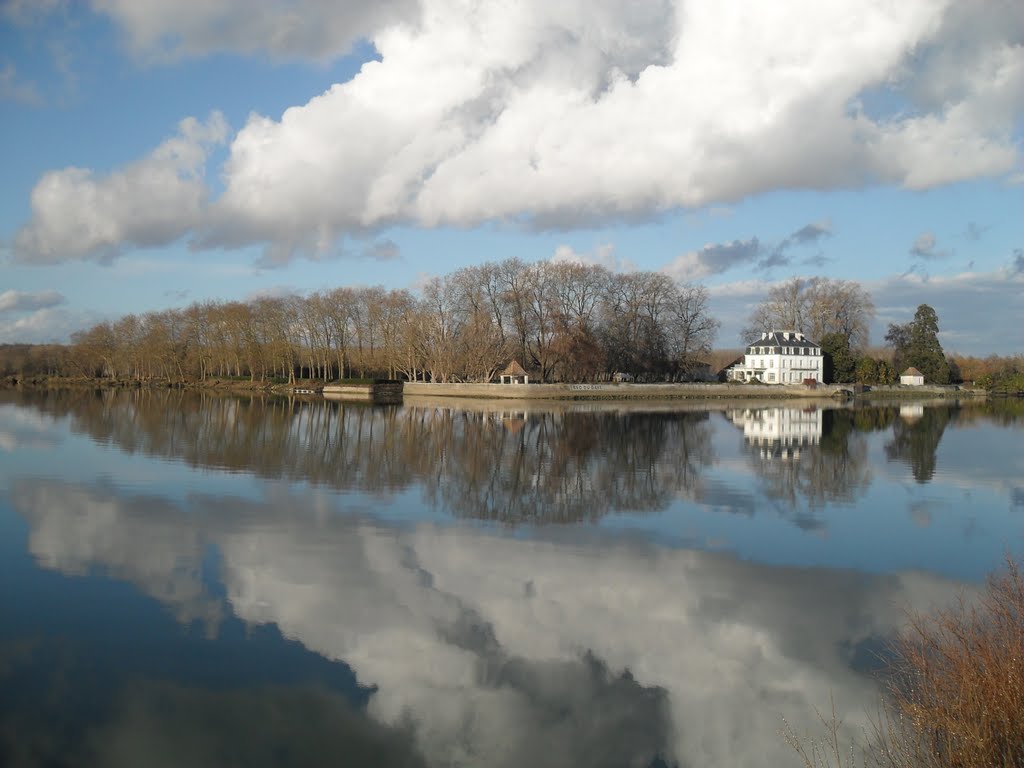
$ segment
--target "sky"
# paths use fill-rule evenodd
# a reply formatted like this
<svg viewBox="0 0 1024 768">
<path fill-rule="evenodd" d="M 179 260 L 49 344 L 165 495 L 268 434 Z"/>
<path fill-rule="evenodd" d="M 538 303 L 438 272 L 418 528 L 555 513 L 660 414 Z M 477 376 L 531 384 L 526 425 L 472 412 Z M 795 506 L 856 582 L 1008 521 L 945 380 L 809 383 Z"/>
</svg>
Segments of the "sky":
<svg viewBox="0 0 1024 768">
<path fill-rule="evenodd" d="M 653 270 L 708 287 L 712 312 L 722 323 L 716 347 L 738 348 L 746 318 L 774 284 L 799 276 L 859 281 L 876 304 L 871 343 L 882 345 L 888 324 L 907 322 L 921 302 L 935 307 L 946 352 L 981 355 L 1024 353 L 1024 11 L 1017 0 L 780 0 L 769 4 L 718 0 L 262 0 L 0 0 L 0 343 L 66 341 L 74 331 L 129 313 L 362 284 L 416 290 L 427 278 L 488 261 L 572 259 L 618 270 Z"/>
</svg>

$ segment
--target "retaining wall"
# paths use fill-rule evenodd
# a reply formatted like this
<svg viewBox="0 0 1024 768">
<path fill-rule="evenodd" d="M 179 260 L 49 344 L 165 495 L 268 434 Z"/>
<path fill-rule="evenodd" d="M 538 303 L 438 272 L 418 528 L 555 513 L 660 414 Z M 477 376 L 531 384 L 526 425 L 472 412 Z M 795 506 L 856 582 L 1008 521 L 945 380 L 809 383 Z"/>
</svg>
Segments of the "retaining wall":
<svg viewBox="0 0 1024 768">
<path fill-rule="evenodd" d="M 424 396 L 532 400 L 554 399 L 559 400 L 623 399 L 733 398 L 757 399 L 772 398 L 829 398 L 841 391 L 840 386 L 820 385 L 814 390 L 801 385 L 761 385 L 702 383 L 653 384 L 497 384 L 463 383 L 444 384 L 416 382 L 405 382 L 404 397 Z"/>
</svg>

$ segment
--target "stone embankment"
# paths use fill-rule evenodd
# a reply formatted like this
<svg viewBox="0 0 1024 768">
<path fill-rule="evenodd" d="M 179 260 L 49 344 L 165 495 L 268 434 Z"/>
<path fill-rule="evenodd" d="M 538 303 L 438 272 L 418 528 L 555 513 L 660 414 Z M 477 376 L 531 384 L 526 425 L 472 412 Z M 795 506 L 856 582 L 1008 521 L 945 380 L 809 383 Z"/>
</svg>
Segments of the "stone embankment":
<svg viewBox="0 0 1024 768">
<path fill-rule="evenodd" d="M 639 384 L 633 383 L 567 384 L 432 383 L 379 380 L 371 384 L 325 384 L 319 381 L 300 381 L 290 384 L 277 384 L 267 381 L 209 379 L 177 381 L 157 380 L 72 378 L 56 376 L 22 377 L 10 376 L 0 379 L 0 389 L 119 388 L 182 388 L 229 393 L 258 392 L 269 394 L 322 394 L 326 397 L 375 403 L 400 403 L 404 397 L 463 398 L 500 400 L 549 401 L 681 400 L 847 399 L 852 397 L 876 400 L 894 399 L 913 400 L 986 396 L 984 390 L 951 386 L 878 386 L 855 392 L 852 385 L 822 385 L 812 388 L 802 385 L 776 385 L 725 383 L 681 383 Z"/>
<path fill-rule="evenodd" d="M 403 381 L 378 381 L 372 384 L 335 385 L 329 384 L 323 386 L 321 392 L 324 398 L 366 402 L 378 404 L 401 404 L 403 397 Z"/>
<path fill-rule="evenodd" d="M 825 399 L 844 395 L 849 390 L 837 385 L 820 385 L 813 389 L 800 385 L 767 385 L 700 383 L 644 384 L 623 383 L 581 384 L 503 384 L 457 383 L 444 384 L 415 382 L 405 382 L 404 397 L 454 397 L 523 400 L 610 400 L 715 399 L 726 398 L 749 399 L 792 399 L 796 398 Z"/>
</svg>

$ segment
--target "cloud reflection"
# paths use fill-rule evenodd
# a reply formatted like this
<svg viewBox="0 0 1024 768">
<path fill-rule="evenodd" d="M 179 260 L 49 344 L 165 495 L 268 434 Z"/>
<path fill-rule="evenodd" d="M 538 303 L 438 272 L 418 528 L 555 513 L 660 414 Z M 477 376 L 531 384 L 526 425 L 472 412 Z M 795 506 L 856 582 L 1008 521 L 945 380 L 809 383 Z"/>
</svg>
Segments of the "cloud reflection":
<svg viewBox="0 0 1024 768">
<path fill-rule="evenodd" d="M 201 615 L 217 599 L 251 625 L 273 624 L 311 650 L 351 666 L 361 685 L 376 687 L 367 711 L 382 726 L 411 730 L 416 747 L 430 765 L 488 765 L 645 764 L 658 757 L 696 766 L 785 764 L 791 758 L 778 735 L 782 715 L 800 728 L 834 695 L 841 718 L 854 733 L 874 707 L 877 688 L 861 669 L 865 653 L 900 624 L 905 606 L 925 606 L 953 592 L 948 581 L 915 573 L 874 576 L 817 568 L 770 567 L 717 553 L 663 549 L 651 543 L 613 539 L 596 532 L 552 530 L 542 538 L 527 540 L 476 528 L 392 527 L 339 514 L 307 515 L 308 499 L 297 495 L 288 506 L 223 497 L 193 497 L 182 508 L 153 497 L 120 495 L 111 487 L 33 480 L 15 484 L 11 502 L 31 526 L 30 549 L 42 564 L 73 575 L 97 567 L 137 584 L 182 617 Z M 220 551 L 222 599 L 213 597 L 204 582 L 182 576 L 209 545 Z"/>
</svg>

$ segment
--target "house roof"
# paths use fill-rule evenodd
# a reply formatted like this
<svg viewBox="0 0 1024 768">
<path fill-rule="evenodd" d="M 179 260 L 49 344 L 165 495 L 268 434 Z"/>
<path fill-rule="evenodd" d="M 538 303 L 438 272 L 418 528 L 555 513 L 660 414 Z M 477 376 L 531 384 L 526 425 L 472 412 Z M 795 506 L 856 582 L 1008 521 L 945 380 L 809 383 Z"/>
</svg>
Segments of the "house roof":
<svg viewBox="0 0 1024 768">
<path fill-rule="evenodd" d="M 908 367 L 900 376 L 924 376 L 919 370 L 914 367 Z"/>
<path fill-rule="evenodd" d="M 786 330 L 773 330 L 761 338 L 755 339 L 748 344 L 746 350 L 746 354 L 752 354 L 752 347 L 784 347 L 810 349 L 818 349 L 821 347 L 803 336 L 802 332 Z M 789 338 L 785 338 L 788 333 Z M 797 334 L 801 337 L 797 339 Z"/>
<path fill-rule="evenodd" d="M 500 376 L 524 376 L 528 375 L 524 368 L 515 360 L 512 360 L 505 369 L 501 372 Z"/>
</svg>

